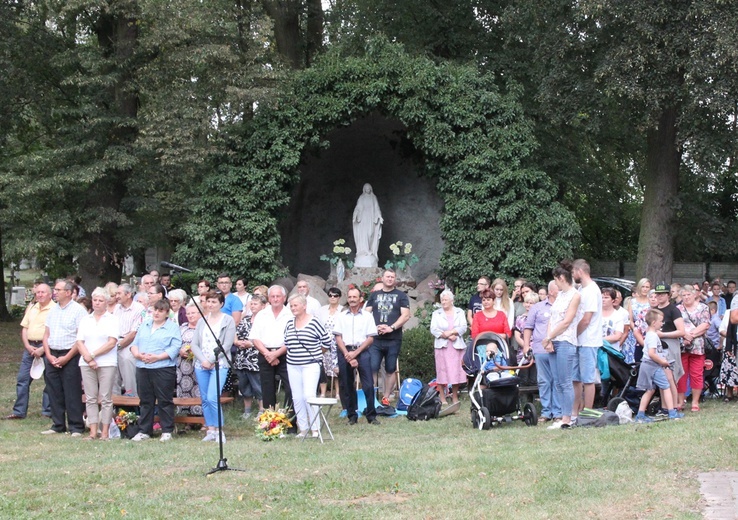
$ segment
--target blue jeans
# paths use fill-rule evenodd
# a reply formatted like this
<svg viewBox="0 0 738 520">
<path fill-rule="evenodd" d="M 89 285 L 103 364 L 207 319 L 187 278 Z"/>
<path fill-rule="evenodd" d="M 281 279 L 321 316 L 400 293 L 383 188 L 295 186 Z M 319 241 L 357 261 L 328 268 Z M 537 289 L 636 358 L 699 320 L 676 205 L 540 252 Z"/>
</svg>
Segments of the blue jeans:
<svg viewBox="0 0 738 520">
<path fill-rule="evenodd" d="M 557 395 L 561 410 L 562 416 L 571 416 L 574 398 L 573 381 L 574 358 L 576 355 L 576 347 L 571 343 L 564 341 L 554 341 L 555 370 L 557 379 L 556 383 Z"/>
<path fill-rule="evenodd" d="M 544 353 L 534 354 L 537 371 L 537 381 L 539 389 L 539 396 L 542 407 L 541 416 L 546 418 L 561 417 L 561 409 L 556 391 L 557 375 L 555 368 L 555 354 Z"/>
<path fill-rule="evenodd" d="M 16 392 L 17 396 L 13 409 L 13 414 L 22 417 L 26 417 L 29 403 L 30 387 L 33 380 L 30 376 L 30 372 L 34 357 L 28 351 L 24 349 L 23 355 L 17 376 Z M 44 386 L 42 401 L 42 414 L 49 416 L 51 415 L 50 401 L 48 391 Z"/>
<path fill-rule="evenodd" d="M 205 425 L 211 427 L 219 427 L 218 416 L 219 398 L 227 376 L 228 370 L 228 366 L 219 368 L 219 377 L 220 387 L 216 389 L 216 374 L 215 367 L 209 370 L 199 369 L 195 369 L 195 373 L 200 391 L 201 396 L 203 413 L 205 421 Z M 221 412 L 221 420 L 222 418 L 222 410 Z"/>
</svg>

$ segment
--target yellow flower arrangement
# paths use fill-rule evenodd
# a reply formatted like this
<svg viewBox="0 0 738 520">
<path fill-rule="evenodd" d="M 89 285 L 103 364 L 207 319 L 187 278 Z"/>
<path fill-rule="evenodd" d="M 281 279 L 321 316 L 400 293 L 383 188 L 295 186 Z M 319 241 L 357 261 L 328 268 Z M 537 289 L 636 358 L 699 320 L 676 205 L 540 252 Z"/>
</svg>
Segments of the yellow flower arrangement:
<svg viewBox="0 0 738 520">
<path fill-rule="evenodd" d="M 257 437 L 265 441 L 270 441 L 276 438 L 283 438 L 287 429 L 293 426 L 285 411 L 281 409 L 275 410 L 270 408 L 265 410 L 256 418 L 257 426 L 255 430 Z"/>
</svg>

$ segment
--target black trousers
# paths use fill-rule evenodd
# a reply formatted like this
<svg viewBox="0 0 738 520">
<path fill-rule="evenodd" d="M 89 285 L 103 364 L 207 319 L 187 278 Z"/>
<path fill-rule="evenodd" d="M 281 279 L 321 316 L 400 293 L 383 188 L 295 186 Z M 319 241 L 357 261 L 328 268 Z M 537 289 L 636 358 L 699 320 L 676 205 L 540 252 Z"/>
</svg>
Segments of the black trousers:
<svg viewBox="0 0 738 520">
<path fill-rule="evenodd" d="M 347 362 L 341 350 L 338 348 L 339 384 L 339 390 L 341 401 L 344 405 L 347 411 L 347 417 L 350 419 L 357 419 L 358 415 L 357 411 L 358 401 L 357 395 L 355 389 L 355 376 L 354 369 Z M 367 405 L 364 414 L 368 421 L 373 421 L 376 417 L 374 385 L 371 363 L 371 355 L 368 348 L 359 354 L 357 359 L 358 363 L 358 371 L 362 389 L 364 393 Z"/>
<path fill-rule="evenodd" d="M 173 400 L 176 390 L 176 367 L 172 366 L 152 369 L 136 367 L 136 380 L 140 402 L 140 416 L 138 422 L 141 432 L 149 435 L 153 434 L 153 429 L 155 404 L 158 404 L 158 413 L 162 430 L 162 433 L 173 433 L 175 410 Z"/>
<path fill-rule="evenodd" d="M 82 388 L 81 371 L 79 365 L 80 356 L 76 355 L 66 364 L 60 368 L 56 368 L 45 358 L 44 378 L 49 393 L 51 409 L 51 416 L 53 424 L 51 429 L 60 433 L 67 431 L 67 427 L 71 433 L 84 433 L 85 429 L 83 417 L 84 405 L 82 401 Z M 65 356 L 69 351 L 51 350 L 51 354 L 56 357 Z"/>
<path fill-rule="evenodd" d="M 287 369 L 286 354 L 279 358 L 279 364 L 275 366 L 270 365 L 261 353 L 258 353 L 258 359 L 262 392 L 262 398 L 264 409 L 271 407 L 277 409 L 277 386 L 276 377 L 278 376 L 282 379 L 285 390 L 285 396 L 284 409 L 292 409 L 292 398 Z"/>
</svg>

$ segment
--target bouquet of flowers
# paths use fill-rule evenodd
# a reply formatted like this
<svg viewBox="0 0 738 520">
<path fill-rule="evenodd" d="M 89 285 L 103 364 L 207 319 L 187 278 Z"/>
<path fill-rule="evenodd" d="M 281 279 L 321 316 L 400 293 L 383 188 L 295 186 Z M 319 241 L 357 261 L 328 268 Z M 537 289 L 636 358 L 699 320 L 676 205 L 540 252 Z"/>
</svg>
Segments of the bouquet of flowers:
<svg viewBox="0 0 738 520">
<path fill-rule="evenodd" d="M 120 410 L 118 414 L 114 419 L 116 424 L 121 431 L 125 431 L 129 425 L 133 425 L 137 423 L 138 415 L 134 412 L 127 412 L 124 410 Z"/>
<path fill-rule="evenodd" d="M 293 426 L 287 415 L 285 410 L 280 409 L 276 410 L 269 408 L 260 414 L 257 418 L 257 427 L 255 431 L 258 438 L 265 441 L 270 441 L 276 438 L 283 438 L 287 429 Z"/>
<path fill-rule="evenodd" d="M 187 354 L 185 358 L 188 361 L 192 362 L 194 359 L 194 354 L 191 349 L 191 345 L 185 343 L 184 347 L 186 351 Z"/>
<path fill-rule="evenodd" d="M 345 240 L 341 238 L 334 241 L 333 244 L 332 254 L 328 255 L 320 255 L 320 261 L 327 261 L 334 266 L 337 265 L 339 260 L 343 261 L 344 265 L 349 269 L 353 269 L 354 263 L 349 257 L 352 251 L 349 247 L 345 245 Z"/>
<path fill-rule="evenodd" d="M 392 258 L 385 263 L 385 268 L 391 268 L 403 270 L 419 262 L 419 258 L 412 251 L 412 244 L 408 242 L 403 244 L 402 240 L 388 246 L 392 254 Z"/>
</svg>

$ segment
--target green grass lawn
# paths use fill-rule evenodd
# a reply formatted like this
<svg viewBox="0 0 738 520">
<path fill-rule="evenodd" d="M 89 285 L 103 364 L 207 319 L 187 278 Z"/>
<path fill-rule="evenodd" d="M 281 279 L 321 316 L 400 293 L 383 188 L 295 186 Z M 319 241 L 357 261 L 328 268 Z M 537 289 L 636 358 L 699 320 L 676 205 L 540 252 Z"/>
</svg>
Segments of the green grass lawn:
<svg viewBox="0 0 738 520">
<path fill-rule="evenodd" d="M 199 431 L 178 435 L 172 443 L 116 441 L 87 442 L 62 435 L 47 437 L 39 434 L 50 425 L 40 414 L 42 382 L 34 382 L 28 419 L 21 421 L 0 421 L 0 490 L 0 518 L 226 518 L 237 514 L 269 518 L 462 518 L 467 516 L 497 518 L 702 518 L 696 473 L 707 470 L 735 470 L 738 459 L 738 409 L 735 404 L 707 402 L 699 415 L 689 414 L 683 421 L 568 431 L 549 431 L 517 422 L 487 431 L 472 430 L 466 402 L 457 416 L 416 424 L 404 418 L 383 419 L 380 428 L 362 422 L 351 428 L 334 411 L 331 417 L 336 441 L 322 445 L 310 439 L 303 443 L 291 438 L 268 443 L 258 440 L 253 433 L 254 424 L 239 420 L 239 406 L 227 407 L 225 453 L 230 466 L 247 470 L 204 476 L 218 461 L 217 443 L 202 443 Z M 11 411 L 20 349 L 16 324 L 0 324 L 0 412 L 4 415 Z"/>
</svg>

